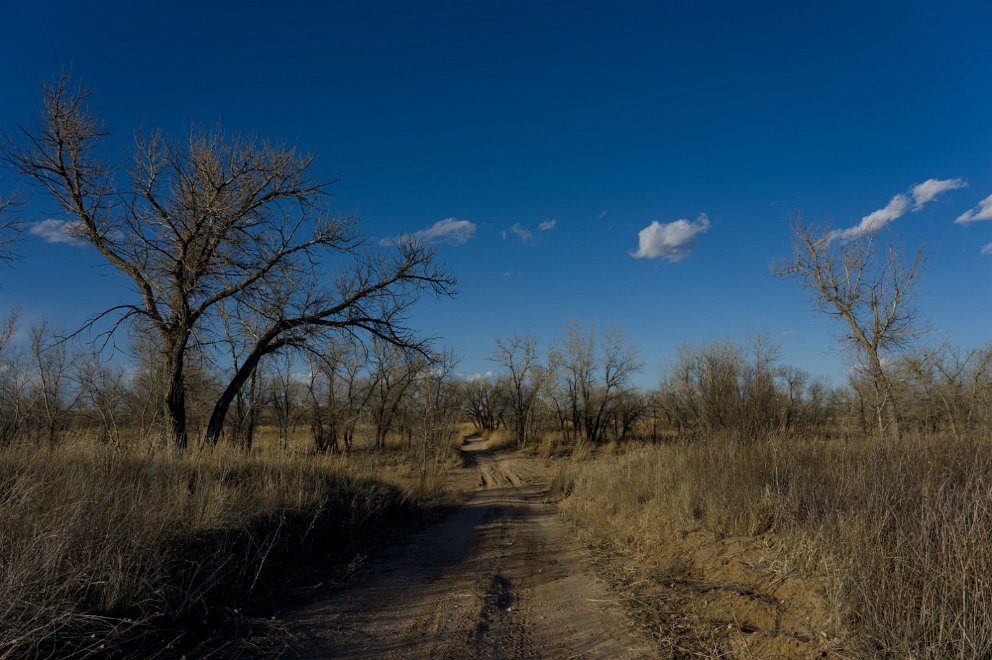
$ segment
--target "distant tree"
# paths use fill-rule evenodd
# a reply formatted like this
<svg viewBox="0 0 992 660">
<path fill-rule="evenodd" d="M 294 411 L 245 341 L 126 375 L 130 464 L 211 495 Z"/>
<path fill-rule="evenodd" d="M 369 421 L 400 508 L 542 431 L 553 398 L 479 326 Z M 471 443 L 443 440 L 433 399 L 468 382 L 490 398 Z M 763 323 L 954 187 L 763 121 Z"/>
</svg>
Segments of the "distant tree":
<svg viewBox="0 0 992 660">
<path fill-rule="evenodd" d="M 903 356 L 894 366 L 903 384 L 903 406 L 912 409 L 916 422 L 929 432 L 947 429 L 955 439 L 962 439 L 986 423 L 989 409 L 988 398 L 992 388 L 992 347 L 986 346 L 966 350 L 946 342 L 936 346 L 926 347 Z"/>
<path fill-rule="evenodd" d="M 424 356 L 378 339 L 373 339 L 371 345 L 369 371 L 369 394 L 365 407 L 374 435 L 374 447 L 381 450 L 386 448 L 386 441 L 389 431 L 393 429 L 400 417 L 406 395 L 428 364 Z"/>
<path fill-rule="evenodd" d="M 747 362 L 741 347 L 728 341 L 701 346 L 680 346 L 678 356 L 662 386 L 662 395 L 667 415 L 680 434 L 687 432 L 700 432 L 712 433 L 730 429 L 738 429 L 741 421 L 742 383 L 747 367 Z"/>
<path fill-rule="evenodd" d="M 515 334 L 507 340 L 496 339 L 496 350 L 492 359 L 506 369 L 508 378 L 507 407 L 513 427 L 514 436 L 519 447 L 527 445 L 529 424 L 540 395 L 547 382 L 549 373 L 545 366 L 540 363 L 537 338 L 532 335 L 521 335 Z"/>
<path fill-rule="evenodd" d="M 19 436 L 26 425 L 28 417 L 29 395 L 33 379 L 30 368 L 26 365 L 22 355 L 13 341 L 17 326 L 18 310 L 15 309 L 0 326 L 0 447 L 8 446 Z"/>
<path fill-rule="evenodd" d="M 188 444 L 186 369 L 188 354 L 216 332 L 217 309 L 224 304 L 258 310 L 264 321 L 214 405 L 206 430 L 207 441 L 214 444 L 221 435 L 227 411 L 264 356 L 288 347 L 306 346 L 327 331 L 366 332 L 403 347 L 422 344 L 403 323 L 406 311 L 424 291 L 443 296 L 452 293 L 453 279 L 436 266 L 433 250 L 411 239 L 389 254 L 371 251 L 358 233 L 355 219 L 330 212 L 326 204 L 330 183 L 316 180 L 310 172 L 313 157 L 287 147 L 192 128 L 182 142 L 169 142 L 159 133 L 136 135 L 132 156 L 112 166 L 102 159 L 98 147 L 105 131 L 86 107 L 86 92 L 72 89 L 65 75 L 44 89 L 41 125 L 2 132 L 0 156 L 24 177 L 48 191 L 73 221 L 72 230 L 129 279 L 139 300 L 105 310 L 91 321 L 117 314 L 111 333 L 124 322 L 135 320 L 156 337 L 165 385 L 162 397 L 166 436 L 180 449 Z M 320 259 L 335 255 L 344 262 L 334 283 L 329 286 Z"/>
<path fill-rule="evenodd" d="M 121 421 L 126 400 L 126 380 L 125 369 L 120 366 L 114 366 L 102 363 L 98 354 L 90 353 L 81 356 L 72 374 L 80 397 L 80 406 L 88 416 L 95 418 L 98 423 L 101 441 L 108 442 L 119 445 L 121 441 Z"/>
<path fill-rule="evenodd" d="M 774 274 L 792 278 L 810 292 L 819 310 L 843 321 L 847 328 L 842 336 L 847 345 L 854 349 L 858 368 L 864 371 L 871 385 L 875 421 L 880 433 L 887 431 L 895 438 L 900 438 L 899 418 L 894 388 L 884 366 L 887 357 L 905 348 L 923 332 L 913 301 L 920 279 L 924 255 L 922 248 L 909 261 L 890 244 L 883 248 L 873 234 L 866 234 L 847 240 L 839 238 L 833 233 L 796 218 L 792 226 L 793 256 L 773 269 Z"/>
<path fill-rule="evenodd" d="M 450 450 L 450 440 L 456 423 L 457 405 L 457 393 L 452 386 L 452 370 L 457 362 L 452 354 L 448 353 L 437 356 L 429 363 L 425 363 L 413 385 L 408 391 L 411 413 L 408 423 L 408 428 L 416 438 L 416 445 L 420 467 L 420 478 L 422 486 L 426 485 L 431 469 L 441 463 L 441 457 Z"/>
<path fill-rule="evenodd" d="M 284 451 L 288 448 L 291 432 L 299 417 L 299 408 L 302 403 L 300 393 L 299 383 L 295 380 L 293 369 L 294 364 L 292 353 L 284 352 L 277 356 L 264 384 L 271 420 L 277 429 L 280 445 Z"/>
<path fill-rule="evenodd" d="M 476 428 L 481 431 L 494 431 L 502 422 L 507 405 L 506 393 L 508 388 L 496 378 L 481 376 L 459 382 L 458 388 L 460 396 L 460 403 L 462 411 L 469 416 Z"/>
<path fill-rule="evenodd" d="M 80 389 L 72 387 L 71 374 L 74 357 L 69 351 L 65 341 L 51 332 L 45 321 L 30 328 L 30 355 L 35 381 L 31 397 L 33 405 L 32 415 L 37 426 L 36 437 L 39 442 L 43 441 L 53 444 L 60 440 L 68 426 L 70 413 L 75 407 L 80 397 Z"/>
<path fill-rule="evenodd" d="M 566 337 L 553 352 L 551 361 L 557 368 L 561 389 L 555 401 L 560 424 L 567 440 L 569 427 L 574 434 L 581 433 L 589 441 L 598 444 L 606 440 L 610 422 L 621 416 L 625 417 L 624 436 L 640 413 L 640 403 L 632 405 L 638 399 L 630 394 L 630 379 L 642 366 L 636 347 L 625 342 L 622 330 L 618 327 L 603 330 L 598 333 L 593 325 L 586 333 L 578 323 L 571 323 L 565 327 Z"/>
</svg>

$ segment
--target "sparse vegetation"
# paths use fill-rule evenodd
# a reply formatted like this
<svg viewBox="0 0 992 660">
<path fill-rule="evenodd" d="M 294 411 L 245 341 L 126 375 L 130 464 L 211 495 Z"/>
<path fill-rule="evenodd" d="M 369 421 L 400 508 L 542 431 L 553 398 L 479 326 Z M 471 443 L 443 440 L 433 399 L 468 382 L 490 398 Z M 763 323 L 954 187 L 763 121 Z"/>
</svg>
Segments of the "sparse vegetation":
<svg viewBox="0 0 992 660">
<path fill-rule="evenodd" d="M 317 559 L 325 576 L 329 566 L 344 566 L 356 556 L 376 528 L 394 526 L 418 505 L 441 494 L 445 464 L 431 465 L 429 475 L 421 474 L 400 447 L 385 453 L 359 450 L 347 456 L 311 454 L 302 442 L 284 452 L 273 431 L 265 449 L 249 455 L 229 447 L 182 452 L 112 447 L 102 443 L 75 442 L 56 446 L 16 446 L 0 451 L 0 648 L 0 658 L 40 655 L 112 655 L 154 651 L 174 642 L 181 646 L 218 635 L 234 621 L 250 629 L 250 616 L 266 612 L 263 599 L 285 600 L 293 577 L 312 570 Z"/>
<path fill-rule="evenodd" d="M 715 585 L 714 566 L 691 563 L 687 534 L 709 533 L 713 543 L 730 537 L 764 548 L 759 560 L 777 564 L 775 577 L 802 576 L 807 597 L 819 589 L 825 608 L 806 607 L 812 619 L 799 633 L 815 640 L 822 632 L 838 652 L 857 657 L 986 657 L 992 650 L 991 586 L 986 579 L 992 569 L 992 503 L 992 463 L 988 441 L 914 436 L 900 441 L 855 439 L 824 441 L 773 437 L 745 445 L 731 437 L 637 449 L 618 455 L 604 455 L 582 463 L 562 463 L 555 487 L 565 497 L 563 508 L 591 541 L 612 556 L 623 556 L 625 566 L 654 584 L 680 583 L 684 592 L 700 593 Z M 653 632 L 671 643 L 704 642 L 728 653 L 727 620 L 684 609 L 674 617 L 663 596 L 643 588 L 639 597 L 654 597 L 656 612 L 669 616 L 652 619 Z M 773 579 L 761 580 L 758 572 L 751 576 L 784 608 L 790 596 L 766 587 Z M 691 616 L 700 617 L 692 627 L 684 622 Z"/>
</svg>

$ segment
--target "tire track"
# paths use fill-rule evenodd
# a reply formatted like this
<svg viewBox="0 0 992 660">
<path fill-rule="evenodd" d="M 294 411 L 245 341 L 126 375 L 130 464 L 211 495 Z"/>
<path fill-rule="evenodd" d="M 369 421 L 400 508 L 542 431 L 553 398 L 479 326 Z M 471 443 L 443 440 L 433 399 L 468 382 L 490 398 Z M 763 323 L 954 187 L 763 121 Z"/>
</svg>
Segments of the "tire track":
<svg viewBox="0 0 992 660">
<path fill-rule="evenodd" d="M 547 501 L 548 470 L 539 459 L 512 453 L 492 453 L 482 441 L 465 446 L 465 470 L 475 473 L 479 487 L 471 499 L 442 522 L 422 532 L 374 566 L 367 580 L 294 612 L 286 623 L 295 631 L 301 657 L 408 658 L 628 658 L 651 657 L 649 647 L 636 636 L 601 581 L 589 571 L 586 555 L 575 539 L 566 534 L 555 507 Z"/>
</svg>

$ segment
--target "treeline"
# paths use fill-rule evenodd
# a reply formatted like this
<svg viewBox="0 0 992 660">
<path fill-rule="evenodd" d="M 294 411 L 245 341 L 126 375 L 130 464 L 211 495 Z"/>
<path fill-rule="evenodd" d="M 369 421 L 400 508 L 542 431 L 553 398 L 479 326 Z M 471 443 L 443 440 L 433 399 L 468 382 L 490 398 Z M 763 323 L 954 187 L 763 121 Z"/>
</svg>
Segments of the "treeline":
<svg viewBox="0 0 992 660">
<path fill-rule="evenodd" d="M 292 436 L 308 436 L 316 453 L 350 451 L 358 438 L 375 448 L 384 449 L 387 437 L 396 436 L 410 448 L 447 439 L 460 414 L 450 355 L 428 355 L 376 339 L 363 343 L 347 336 L 313 351 L 282 352 L 262 361 L 242 389 L 236 392 L 225 421 L 223 438 L 240 449 L 251 451 L 260 428 L 268 426 L 284 449 Z M 114 446 L 124 443 L 168 444 L 168 420 L 160 402 L 168 380 L 154 350 L 142 351 L 142 342 L 134 342 L 133 360 L 126 364 L 107 363 L 96 345 L 64 338 L 43 322 L 28 329 L 28 344 L 13 342 L 17 326 L 13 316 L 0 337 L 0 444 L 35 443 L 52 445 L 83 435 Z M 192 436 L 203 438 L 215 400 L 222 394 L 226 369 L 214 370 L 209 360 L 201 359 L 187 364 L 185 404 Z"/>
<path fill-rule="evenodd" d="M 889 434 L 873 376 L 865 369 L 853 366 L 846 384 L 834 385 L 799 368 L 781 363 L 777 347 L 764 335 L 744 344 L 728 341 L 682 346 L 664 373 L 658 389 L 644 390 L 633 386 L 632 376 L 643 368 L 635 347 L 624 341 L 620 330 L 586 331 L 574 324 L 565 328 L 565 336 L 540 356 L 536 337 L 526 335 L 498 341 L 494 358 L 502 367 L 500 374 L 461 383 L 464 411 L 480 430 L 509 429 L 520 446 L 550 435 L 567 444 L 581 441 L 594 443 L 704 438 L 719 434 L 743 441 L 756 440 L 774 434 L 796 438 L 862 437 Z M 903 433 L 944 434 L 960 439 L 992 430 L 992 344 L 968 350 L 947 343 L 911 350 L 884 364 L 884 375 L 893 385 L 884 406 L 891 408 Z"/>
<path fill-rule="evenodd" d="M 879 435 L 879 411 L 873 379 L 855 366 L 844 386 L 836 386 L 797 367 L 782 364 L 776 346 L 762 335 L 745 344 L 726 341 L 680 347 L 655 390 L 636 387 L 633 380 L 645 365 L 618 328 L 586 329 L 573 322 L 544 351 L 537 337 L 529 335 L 496 340 L 492 359 L 497 370 L 484 376 L 456 376 L 452 355 L 427 355 L 376 339 L 363 343 L 350 337 L 328 342 L 312 352 L 283 352 L 264 360 L 235 395 L 224 425 L 223 439 L 250 452 L 260 427 L 269 427 L 285 448 L 291 436 L 306 435 L 317 453 L 350 451 L 357 441 L 382 450 L 390 436 L 411 448 L 449 434 L 458 421 L 470 421 L 481 433 L 505 429 L 520 447 L 548 437 L 565 445 L 695 438 L 724 434 L 746 442 L 775 433 L 793 437 L 842 437 Z M 28 328 L 26 346 L 13 343 L 16 325 L 11 318 L 0 337 L 0 444 L 23 441 L 53 444 L 82 433 L 113 445 L 135 438 L 165 438 L 166 420 L 160 404 L 167 381 L 154 351 L 141 352 L 141 342 L 135 342 L 135 361 L 125 366 L 105 363 L 95 346 L 63 339 L 44 323 Z M 886 377 L 894 384 L 892 405 L 903 433 L 944 434 L 960 439 L 992 429 L 992 344 L 965 350 L 947 343 L 915 349 L 885 364 Z M 187 366 L 187 408 L 192 435 L 201 438 L 225 381 L 204 358 Z"/>
</svg>

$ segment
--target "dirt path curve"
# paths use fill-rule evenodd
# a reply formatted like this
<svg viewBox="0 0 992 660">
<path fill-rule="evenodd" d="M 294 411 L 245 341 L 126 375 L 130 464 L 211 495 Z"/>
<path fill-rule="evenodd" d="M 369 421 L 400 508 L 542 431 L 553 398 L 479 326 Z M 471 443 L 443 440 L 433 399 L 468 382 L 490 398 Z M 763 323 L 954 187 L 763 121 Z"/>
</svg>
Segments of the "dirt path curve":
<svg viewBox="0 0 992 660">
<path fill-rule="evenodd" d="M 585 553 L 566 531 L 553 505 L 547 501 L 548 472 L 542 461 L 514 453 L 494 453 L 482 441 L 471 441 L 463 448 L 464 470 L 477 476 L 479 486 L 469 501 L 437 525 L 424 530 L 373 567 L 368 580 L 295 612 L 289 619 L 302 645 L 301 658 L 651 658 L 650 648 L 635 637 L 607 589 L 589 570 Z"/>
</svg>

